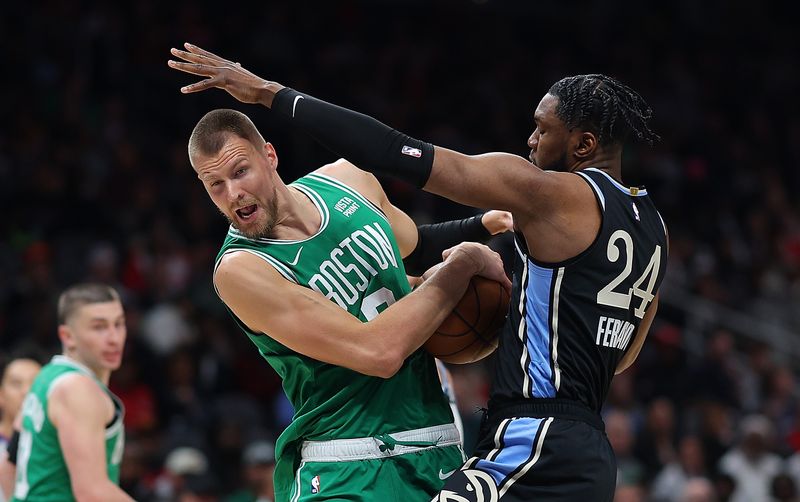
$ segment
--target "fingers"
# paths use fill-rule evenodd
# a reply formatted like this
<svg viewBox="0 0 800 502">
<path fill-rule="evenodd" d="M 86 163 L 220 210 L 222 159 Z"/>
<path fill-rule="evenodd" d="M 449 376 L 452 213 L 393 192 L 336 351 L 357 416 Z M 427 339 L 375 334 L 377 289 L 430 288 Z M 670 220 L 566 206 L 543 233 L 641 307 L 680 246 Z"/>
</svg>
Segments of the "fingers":
<svg viewBox="0 0 800 502">
<path fill-rule="evenodd" d="M 216 59 L 225 62 L 229 63 L 231 62 L 211 52 L 205 50 L 199 47 L 194 45 L 187 42 L 188 43 L 184 43 L 184 47 L 193 54 L 203 56 L 209 58 Z"/>
<path fill-rule="evenodd" d="M 190 63 L 168 60 L 168 66 L 188 73 L 200 76 L 206 76 L 210 77 L 216 75 L 220 71 L 218 67 L 197 63 Z"/>
<path fill-rule="evenodd" d="M 217 77 L 213 77 L 185 86 L 180 89 L 183 94 L 193 93 L 216 87 L 220 87 L 219 85 L 220 79 Z"/>
<path fill-rule="evenodd" d="M 224 66 L 235 66 L 236 64 L 222 58 L 213 55 L 209 56 L 202 54 L 198 54 L 174 48 L 170 48 L 170 52 L 172 55 L 189 62 L 221 67 Z"/>
</svg>

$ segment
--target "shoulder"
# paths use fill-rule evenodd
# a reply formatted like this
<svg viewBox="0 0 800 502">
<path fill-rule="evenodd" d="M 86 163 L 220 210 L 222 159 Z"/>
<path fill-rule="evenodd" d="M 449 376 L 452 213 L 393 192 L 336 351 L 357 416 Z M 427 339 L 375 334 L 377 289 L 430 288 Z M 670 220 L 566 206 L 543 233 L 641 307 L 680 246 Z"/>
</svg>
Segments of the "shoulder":
<svg viewBox="0 0 800 502">
<path fill-rule="evenodd" d="M 94 379 L 81 373 L 71 372 L 62 375 L 53 380 L 48 391 L 48 412 L 54 424 L 68 415 L 83 415 L 88 412 L 102 412 L 110 399 Z"/>
<path fill-rule="evenodd" d="M 263 254 L 256 254 L 242 250 L 227 253 L 221 257 L 219 263 L 214 272 L 213 281 L 216 291 L 225 304 L 234 309 L 251 303 L 253 299 L 258 298 L 262 301 L 265 297 L 270 300 L 277 299 L 295 279 L 286 271 L 279 270 L 280 265 L 270 260 Z"/>
<path fill-rule="evenodd" d="M 102 395 L 103 393 L 97 383 L 91 377 L 79 372 L 76 371 L 72 372 L 64 373 L 53 379 L 48 390 L 48 396 L 50 400 L 55 400 L 72 399 L 86 395 Z"/>
<path fill-rule="evenodd" d="M 280 276 L 273 266 L 269 265 L 270 261 L 266 258 L 262 258 L 263 254 L 258 254 L 245 250 L 233 250 L 225 253 L 220 257 L 213 276 L 214 284 L 218 287 L 225 285 L 237 284 L 248 279 L 257 278 L 267 280 L 278 279 Z"/>
<path fill-rule="evenodd" d="M 339 159 L 339 160 L 321 167 L 313 172 L 317 174 L 322 174 L 334 178 L 348 186 L 367 198 L 372 202 L 382 206 L 386 196 L 380 183 L 374 175 L 359 168 L 345 159 Z"/>
</svg>

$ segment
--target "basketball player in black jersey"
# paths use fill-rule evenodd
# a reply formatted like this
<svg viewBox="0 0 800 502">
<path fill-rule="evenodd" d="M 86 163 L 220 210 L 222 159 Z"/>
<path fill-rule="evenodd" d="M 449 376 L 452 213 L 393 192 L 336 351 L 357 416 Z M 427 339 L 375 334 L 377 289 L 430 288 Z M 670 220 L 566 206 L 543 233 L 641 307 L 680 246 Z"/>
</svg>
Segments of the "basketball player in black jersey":
<svg viewBox="0 0 800 502">
<path fill-rule="evenodd" d="M 365 169 L 398 177 L 462 204 L 511 210 L 517 235 L 511 308 L 501 341 L 486 422 L 474 458 L 469 459 L 462 470 L 451 476 L 436 501 L 612 501 L 617 467 L 599 414 L 613 376 L 635 361 L 657 309 L 658 291 L 667 264 L 667 230 L 645 188 L 624 185 L 621 162 L 623 143 L 630 139 L 651 143 L 659 138 L 647 125 L 652 111 L 639 94 L 612 78 L 599 74 L 568 77 L 554 83 L 533 112 L 534 130 L 528 141 L 531 162 L 515 155 L 500 153 L 469 156 L 416 140 L 369 117 L 330 104 L 257 76 L 238 65 L 187 43 L 185 51 L 173 49 L 171 53 L 187 62 L 170 61 L 170 67 L 208 78 L 182 88 L 184 94 L 219 87 L 241 101 L 269 106 L 338 154 Z"/>
</svg>

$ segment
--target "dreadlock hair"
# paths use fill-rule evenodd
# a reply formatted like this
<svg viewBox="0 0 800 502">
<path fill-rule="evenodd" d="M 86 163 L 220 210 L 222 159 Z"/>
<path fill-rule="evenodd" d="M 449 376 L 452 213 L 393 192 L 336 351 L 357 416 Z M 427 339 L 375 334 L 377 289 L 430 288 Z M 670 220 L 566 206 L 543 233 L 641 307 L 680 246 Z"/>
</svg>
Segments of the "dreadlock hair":
<svg viewBox="0 0 800 502">
<path fill-rule="evenodd" d="M 661 138 L 649 128 L 647 121 L 652 117 L 652 109 L 637 92 L 619 81 L 602 74 L 588 74 L 563 78 L 551 86 L 548 93 L 558 98 L 555 113 L 570 130 L 576 127 L 595 133 L 601 145 L 622 144 L 631 136 L 651 146 Z"/>
</svg>

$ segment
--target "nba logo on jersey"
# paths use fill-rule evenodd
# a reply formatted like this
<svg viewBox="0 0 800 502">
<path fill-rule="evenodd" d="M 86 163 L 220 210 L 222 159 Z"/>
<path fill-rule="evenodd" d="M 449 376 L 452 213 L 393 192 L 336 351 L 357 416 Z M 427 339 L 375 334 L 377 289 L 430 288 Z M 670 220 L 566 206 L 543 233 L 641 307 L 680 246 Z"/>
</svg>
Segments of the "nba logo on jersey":
<svg viewBox="0 0 800 502">
<path fill-rule="evenodd" d="M 317 474 L 317 476 L 314 476 L 311 480 L 311 492 L 312 494 L 316 494 L 319 492 L 320 488 L 320 478 Z"/>
<path fill-rule="evenodd" d="M 632 202 L 632 208 L 635 216 L 635 220 L 640 221 L 640 217 L 638 208 L 635 203 L 636 202 Z"/>
</svg>

